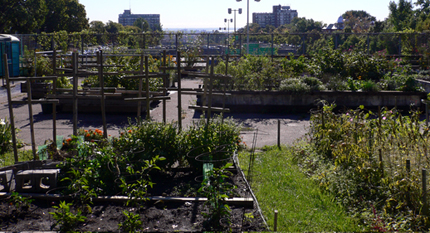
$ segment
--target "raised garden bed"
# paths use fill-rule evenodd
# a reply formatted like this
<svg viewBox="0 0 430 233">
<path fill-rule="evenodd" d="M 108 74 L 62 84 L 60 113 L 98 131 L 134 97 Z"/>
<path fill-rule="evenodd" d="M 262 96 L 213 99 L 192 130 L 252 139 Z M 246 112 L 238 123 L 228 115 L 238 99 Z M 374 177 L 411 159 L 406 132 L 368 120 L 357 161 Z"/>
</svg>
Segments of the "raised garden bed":
<svg viewBox="0 0 430 233">
<path fill-rule="evenodd" d="M 212 105 L 218 107 L 222 106 L 224 100 L 225 107 L 230 108 L 230 112 L 254 112 L 258 113 L 271 112 L 287 112 L 292 113 L 307 112 L 311 109 L 316 108 L 319 104 L 321 100 L 327 101 L 329 103 L 334 103 L 340 108 L 356 108 L 362 105 L 368 108 L 377 108 L 378 106 L 391 108 L 396 107 L 402 109 L 409 109 L 411 105 L 422 108 L 421 99 L 427 99 L 427 93 L 423 92 L 410 92 L 390 91 L 372 92 L 330 91 L 322 91 L 306 93 L 292 93 L 276 91 L 269 92 L 267 91 L 228 91 L 229 95 L 225 96 L 216 95 L 212 96 Z M 198 96 L 197 104 L 202 104 L 201 96 Z"/>
<path fill-rule="evenodd" d="M 85 214 L 86 220 L 78 225 L 74 230 L 83 231 L 110 232 L 118 231 L 118 224 L 125 221 L 124 211 L 139 213 L 145 231 L 158 231 L 162 232 L 173 231 L 179 231 L 184 232 L 209 230 L 210 228 L 204 224 L 204 219 L 201 213 L 206 211 L 204 203 L 206 199 L 198 196 L 197 191 L 201 186 L 201 176 L 190 169 L 172 169 L 166 172 L 156 171 L 152 174 L 154 185 L 148 192 L 148 201 L 142 201 L 138 207 L 127 207 L 125 204 L 129 197 L 124 196 L 98 197 L 93 199 L 92 212 Z M 58 205 L 62 200 L 71 201 L 72 196 L 52 195 L 49 190 L 46 194 L 21 193 L 22 197 L 36 199 L 27 207 L 14 205 L 14 200 L 6 193 L 0 193 L 0 198 L 6 201 L 0 202 L 0 229 L 4 231 L 50 231 L 54 221 L 49 212 L 55 212 L 54 206 Z M 230 226 L 233 231 L 263 231 L 267 229 L 263 220 L 253 201 L 249 187 L 240 170 L 233 167 L 229 170 L 234 174 L 228 181 L 237 186 L 234 192 L 236 198 L 230 199 L 229 204 L 231 209 Z M 22 169 L 25 165 L 35 168 L 46 168 L 50 163 L 33 162 L 16 166 L 17 169 Z"/>
</svg>

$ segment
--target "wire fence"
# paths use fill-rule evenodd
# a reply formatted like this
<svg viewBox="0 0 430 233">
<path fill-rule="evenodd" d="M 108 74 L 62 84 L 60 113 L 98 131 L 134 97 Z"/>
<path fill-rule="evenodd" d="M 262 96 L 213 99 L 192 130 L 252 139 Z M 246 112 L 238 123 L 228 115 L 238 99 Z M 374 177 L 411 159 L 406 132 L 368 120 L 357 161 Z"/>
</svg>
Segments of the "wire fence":
<svg viewBox="0 0 430 233">
<path fill-rule="evenodd" d="M 375 33 L 359 34 L 353 33 L 323 32 L 276 34 L 267 34 L 261 33 L 257 34 L 225 33 L 162 33 L 158 32 L 138 33 L 98 34 L 60 32 L 51 34 L 20 34 L 14 35 L 21 40 L 21 55 L 26 51 L 39 50 L 47 51 L 48 50 L 77 51 L 81 54 L 92 53 L 101 49 L 114 52 L 118 50 L 131 52 L 142 51 L 152 55 L 158 55 L 164 50 L 173 55 L 178 51 L 196 48 L 199 55 L 222 55 L 226 54 L 239 55 L 249 54 L 275 56 L 302 55 L 310 55 L 324 48 L 340 49 L 344 51 L 359 49 L 369 54 L 381 53 L 388 56 L 420 56 L 429 57 L 430 53 L 429 45 L 430 33 Z M 249 46 L 246 42 L 249 35 Z"/>
</svg>

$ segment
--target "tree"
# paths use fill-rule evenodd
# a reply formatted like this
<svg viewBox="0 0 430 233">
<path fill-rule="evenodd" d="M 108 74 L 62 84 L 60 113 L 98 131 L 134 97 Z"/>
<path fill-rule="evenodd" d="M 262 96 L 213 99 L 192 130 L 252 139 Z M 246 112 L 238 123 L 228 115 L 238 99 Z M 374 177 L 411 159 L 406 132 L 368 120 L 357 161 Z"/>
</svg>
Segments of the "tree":
<svg viewBox="0 0 430 233">
<path fill-rule="evenodd" d="M 406 0 L 399 0 L 399 3 L 397 4 L 394 2 L 390 2 L 389 5 L 389 9 L 390 13 L 388 19 L 390 23 L 391 23 L 394 30 L 395 31 L 402 31 L 409 28 L 415 28 L 416 20 L 414 20 L 414 13 L 412 3 Z"/>
<path fill-rule="evenodd" d="M 58 31 L 65 30 L 69 32 L 78 32 L 88 28 L 88 19 L 86 18 L 86 14 L 85 7 L 76 0 L 45 0 L 47 5 L 48 11 L 48 15 L 47 13 L 45 23 L 43 26 L 43 30 L 48 33 Z"/>
<path fill-rule="evenodd" d="M 105 24 L 101 21 L 92 21 L 90 24 L 89 28 L 91 32 L 97 33 L 98 34 L 102 34 L 106 32 Z"/>
<path fill-rule="evenodd" d="M 323 22 L 315 21 L 312 19 L 307 19 L 304 17 L 301 18 L 297 17 L 295 18 L 294 18 L 291 24 L 292 26 L 292 32 L 304 32 L 317 31 L 321 31 L 324 26 Z"/>
<path fill-rule="evenodd" d="M 361 11 L 353 10 L 349 10 L 351 11 L 346 11 L 342 16 L 345 20 L 345 27 L 350 27 L 352 31 L 353 31 L 357 33 L 368 32 L 373 24 L 375 23 L 376 19 L 375 17 L 369 14 L 365 11 L 359 10 Z"/>
<path fill-rule="evenodd" d="M 124 30 L 124 26 L 121 24 L 114 22 L 113 22 L 109 20 L 105 27 L 107 32 L 110 33 L 115 34 L 119 33 L 119 32 Z"/>
<path fill-rule="evenodd" d="M 144 32 L 151 31 L 151 28 L 149 27 L 149 23 L 147 22 L 148 21 L 142 18 L 138 18 L 138 20 L 137 18 L 133 24 L 133 26 L 137 27 L 137 28 L 141 29 L 141 32 Z"/>
<path fill-rule="evenodd" d="M 45 17 L 47 13 L 47 7 L 44 0 L 2 0 L 0 4 L 0 9 L 2 9 L 0 15 L 0 31 L 4 33 L 32 33 L 37 31 L 45 21 Z"/>
</svg>

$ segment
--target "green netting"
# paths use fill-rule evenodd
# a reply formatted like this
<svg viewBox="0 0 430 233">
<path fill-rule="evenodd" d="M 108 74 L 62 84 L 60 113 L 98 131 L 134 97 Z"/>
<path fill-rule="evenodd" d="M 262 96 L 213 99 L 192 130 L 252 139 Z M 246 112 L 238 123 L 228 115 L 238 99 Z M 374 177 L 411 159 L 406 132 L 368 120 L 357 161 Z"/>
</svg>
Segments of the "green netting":
<svg viewBox="0 0 430 233">
<path fill-rule="evenodd" d="M 61 150 L 62 149 L 64 136 L 60 135 L 61 136 L 57 135 L 56 138 L 56 140 L 57 150 Z"/>
<path fill-rule="evenodd" d="M 204 163 L 203 166 L 203 174 L 204 172 L 203 176 L 205 180 L 206 179 L 208 178 L 207 175 L 208 177 L 208 172 L 213 170 L 213 164 L 211 163 Z"/>
<path fill-rule="evenodd" d="M 48 158 L 47 145 L 41 145 L 43 146 L 38 146 L 38 150 L 37 153 L 39 156 L 39 160 L 47 160 Z"/>
</svg>

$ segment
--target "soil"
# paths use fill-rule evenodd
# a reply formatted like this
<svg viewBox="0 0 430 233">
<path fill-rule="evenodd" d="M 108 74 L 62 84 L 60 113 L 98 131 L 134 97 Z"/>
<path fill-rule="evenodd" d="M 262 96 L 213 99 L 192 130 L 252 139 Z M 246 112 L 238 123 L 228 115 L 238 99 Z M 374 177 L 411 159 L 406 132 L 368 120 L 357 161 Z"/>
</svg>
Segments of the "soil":
<svg viewBox="0 0 430 233">
<path fill-rule="evenodd" d="M 101 202 L 93 203 L 91 213 L 85 214 L 86 218 L 85 222 L 78 224 L 75 230 L 80 231 L 103 232 L 110 232 L 119 231 L 118 224 L 125 221 L 124 210 L 128 211 L 135 214 L 139 214 L 142 222 L 142 230 L 148 232 L 170 232 L 174 231 L 185 232 L 196 232 L 212 230 L 210 225 L 207 224 L 202 214 L 207 212 L 207 209 L 203 202 L 194 201 L 188 202 L 147 201 L 138 207 L 126 207 L 125 203 L 117 202 Z M 59 204 L 59 200 L 34 200 L 28 209 L 16 207 L 10 203 L 10 199 L 6 198 L 0 204 L 0 230 L 17 232 L 20 231 L 41 231 L 58 230 L 58 227 L 51 229 L 51 226 L 56 222 L 50 213 L 56 210 L 52 207 Z M 159 172 L 153 175 L 154 188 L 148 191 L 149 195 L 155 196 L 178 197 L 189 197 L 196 196 L 196 191 L 199 189 L 202 177 L 186 169 L 179 169 L 168 172 Z M 254 202 L 254 208 L 249 209 L 241 206 L 236 206 L 230 205 L 231 211 L 230 224 L 229 226 L 233 232 L 244 231 L 266 231 L 265 224 Z M 235 193 L 234 197 L 251 197 L 248 186 L 239 172 L 234 172 L 229 181 L 236 185 Z"/>
</svg>

